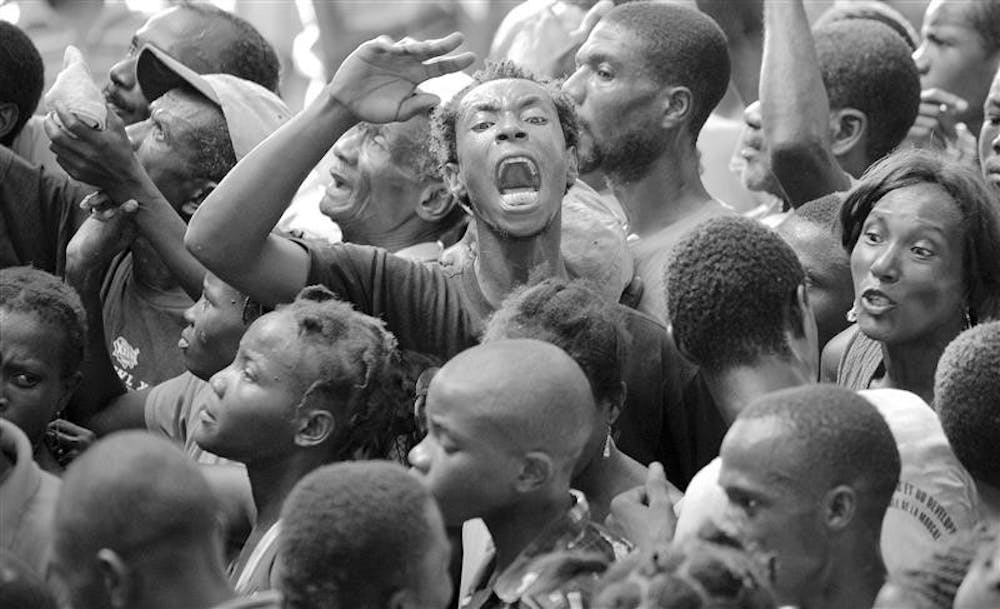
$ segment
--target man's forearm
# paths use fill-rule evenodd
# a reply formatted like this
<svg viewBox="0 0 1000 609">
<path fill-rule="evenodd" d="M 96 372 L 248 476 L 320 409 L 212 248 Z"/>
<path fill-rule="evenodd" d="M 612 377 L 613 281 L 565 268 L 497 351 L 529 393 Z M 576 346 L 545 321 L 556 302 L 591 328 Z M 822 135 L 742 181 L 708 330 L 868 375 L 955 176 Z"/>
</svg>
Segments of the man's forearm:
<svg viewBox="0 0 1000 609">
<path fill-rule="evenodd" d="M 319 99 L 293 118 L 238 163 L 203 203 L 188 226 L 185 243 L 189 251 L 209 268 L 225 280 L 230 273 L 239 273 L 239 267 L 256 262 L 269 235 L 304 179 L 340 136 L 355 124 L 354 116 L 344 107 L 324 93 Z"/>
<path fill-rule="evenodd" d="M 841 172 L 832 151 L 829 129 L 829 104 L 806 12 L 801 0 L 770 0 L 766 3 L 764 58 L 761 79 L 761 107 L 765 136 L 772 155 L 772 168 L 794 205 L 836 189 L 836 178 Z"/>
</svg>

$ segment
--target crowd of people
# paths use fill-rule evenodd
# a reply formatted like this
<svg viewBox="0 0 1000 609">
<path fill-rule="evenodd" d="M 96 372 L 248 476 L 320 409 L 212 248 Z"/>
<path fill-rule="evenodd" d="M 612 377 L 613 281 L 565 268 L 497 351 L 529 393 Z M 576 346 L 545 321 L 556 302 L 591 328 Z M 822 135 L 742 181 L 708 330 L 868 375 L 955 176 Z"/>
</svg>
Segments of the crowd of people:
<svg viewBox="0 0 1000 609">
<path fill-rule="evenodd" d="M 87 49 L 67 48 L 62 71 L 48 74 L 30 30 L 0 20 L 0 607 L 7 609 L 722 609 L 1000 609 L 1000 0 L 528 0 L 511 6 L 490 40 L 467 40 L 457 2 L 381 3 L 314 3 L 330 78 L 302 108 L 282 100 L 285 60 L 258 26 L 211 3 L 178 2 L 141 22 L 107 75 L 89 70 Z M 375 4 L 390 13 L 385 34 L 357 44 Z"/>
</svg>

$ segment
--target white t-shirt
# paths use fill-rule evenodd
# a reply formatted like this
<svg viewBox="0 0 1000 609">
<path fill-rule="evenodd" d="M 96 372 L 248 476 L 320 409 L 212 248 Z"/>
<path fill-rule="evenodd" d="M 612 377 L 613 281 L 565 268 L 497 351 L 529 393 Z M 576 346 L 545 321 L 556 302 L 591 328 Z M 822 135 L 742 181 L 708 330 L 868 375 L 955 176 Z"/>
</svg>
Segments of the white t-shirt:
<svg viewBox="0 0 1000 609">
<path fill-rule="evenodd" d="M 876 389 L 858 392 L 879 410 L 894 436 L 901 459 L 901 477 L 883 522 L 880 545 L 885 564 L 890 576 L 918 566 L 930 557 L 939 542 L 976 526 L 979 498 L 973 479 L 955 456 L 945 436 L 935 412 L 918 396 L 910 392 L 893 389 Z M 675 538 L 679 541 L 695 537 L 701 528 L 711 522 L 720 523 L 728 500 L 717 482 L 722 460 L 717 458 L 697 473 L 688 486 L 680 511 Z"/>
</svg>

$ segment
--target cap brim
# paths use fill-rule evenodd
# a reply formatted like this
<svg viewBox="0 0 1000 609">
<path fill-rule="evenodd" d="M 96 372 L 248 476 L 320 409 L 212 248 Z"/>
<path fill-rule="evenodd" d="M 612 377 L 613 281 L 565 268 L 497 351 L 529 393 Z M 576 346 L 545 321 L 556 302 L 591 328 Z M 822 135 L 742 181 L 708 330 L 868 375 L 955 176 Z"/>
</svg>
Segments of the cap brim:
<svg viewBox="0 0 1000 609">
<path fill-rule="evenodd" d="M 190 86 L 221 108 L 221 103 L 210 83 L 199 74 L 154 45 L 146 44 L 140 50 L 136 65 L 136 77 L 146 99 L 151 102 L 172 89 L 186 84 Z"/>
</svg>

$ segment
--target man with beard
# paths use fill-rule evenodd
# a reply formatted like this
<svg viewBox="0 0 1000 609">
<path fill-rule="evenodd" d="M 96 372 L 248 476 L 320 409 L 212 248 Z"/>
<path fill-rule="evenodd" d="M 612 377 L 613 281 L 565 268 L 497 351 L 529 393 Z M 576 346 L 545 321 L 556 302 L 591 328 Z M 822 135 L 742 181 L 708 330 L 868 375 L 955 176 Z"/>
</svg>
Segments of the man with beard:
<svg viewBox="0 0 1000 609">
<path fill-rule="evenodd" d="M 646 284 L 638 309 L 666 322 L 666 304 L 662 276 L 667 257 L 674 243 L 693 226 L 710 217 L 734 212 L 707 192 L 701 180 L 697 140 L 701 128 L 726 91 L 731 69 L 725 35 L 713 20 L 695 9 L 669 4 L 637 2 L 617 6 L 599 22 L 577 54 L 577 69 L 564 84 L 564 90 L 573 98 L 581 124 L 580 170 L 585 173 L 598 170 L 604 173 L 616 197 L 627 210 L 631 229 L 640 238 L 632 244 L 637 274 Z"/>
<path fill-rule="evenodd" d="M 303 178 L 334 142 L 357 122 L 381 123 L 406 120 L 436 103 L 437 97 L 415 91 L 419 81 L 467 66 L 473 59 L 469 54 L 429 61 L 459 46 L 460 35 L 432 41 L 374 39 L 361 46 L 344 63 L 319 99 L 264 144 L 211 194 L 190 224 L 185 240 L 191 253 L 222 279 L 266 306 L 286 301 L 305 285 L 322 284 L 363 312 L 383 318 L 403 349 L 424 353 L 443 361 L 477 343 L 486 319 L 515 287 L 546 276 L 568 276 L 560 250 L 562 198 L 576 178 L 576 126 L 571 102 L 550 85 L 534 81 L 511 64 L 497 64 L 476 75 L 474 82 L 439 109 L 434 119 L 435 148 L 448 189 L 474 217 L 479 254 L 473 263 L 455 268 L 430 268 L 377 248 L 346 244 L 329 245 L 294 241 L 270 233 Z M 663 460 L 671 479 L 683 484 L 696 466 L 679 458 L 689 440 L 678 391 L 690 374 L 660 323 L 631 311 L 626 316 L 635 343 L 626 373 L 627 399 L 621 422 L 620 448 L 638 461 Z"/>
</svg>

